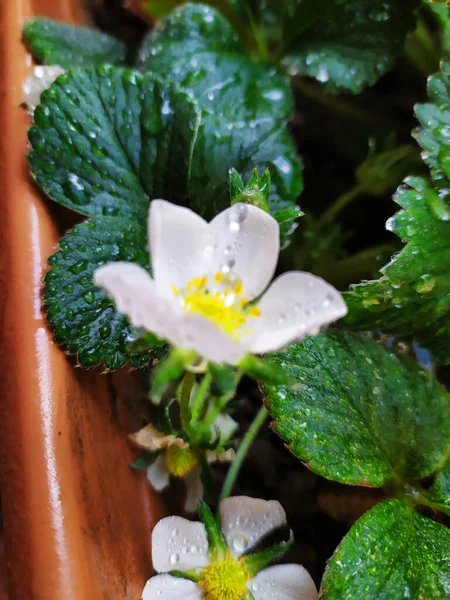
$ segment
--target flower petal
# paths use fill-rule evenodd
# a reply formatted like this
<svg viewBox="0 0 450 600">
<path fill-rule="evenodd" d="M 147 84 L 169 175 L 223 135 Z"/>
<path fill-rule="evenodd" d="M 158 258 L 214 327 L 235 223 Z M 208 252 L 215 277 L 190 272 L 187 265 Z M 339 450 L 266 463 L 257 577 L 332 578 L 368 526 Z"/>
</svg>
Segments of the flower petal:
<svg viewBox="0 0 450 600">
<path fill-rule="evenodd" d="M 183 478 L 185 482 L 186 488 L 185 511 L 189 513 L 197 511 L 197 505 L 199 501 L 203 496 L 204 488 L 201 479 L 201 471 L 200 467 L 196 467 L 188 472 Z"/>
<path fill-rule="evenodd" d="M 212 426 L 219 430 L 220 434 L 220 445 L 224 444 L 231 439 L 238 429 L 239 425 L 230 415 L 225 413 L 220 413 L 214 421 Z"/>
<path fill-rule="evenodd" d="M 224 273 L 229 269 L 242 280 L 243 290 L 244 295 L 251 300 L 259 295 L 267 287 L 274 273 L 278 259 L 279 249 L 279 225 L 269 214 L 262 210 L 253 206 L 239 203 L 222 212 L 211 221 L 210 227 L 215 237 L 215 248 L 209 275 L 213 277 L 218 272 Z"/>
<path fill-rule="evenodd" d="M 286 514 L 280 503 L 274 500 L 269 501 L 243 496 L 236 496 L 225 499 L 220 506 L 222 530 L 231 553 L 235 556 L 240 556 L 253 546 L 268 533 L 276 528 L 286 524 Z"/>
<path fill-rule="evenodd" d="M 149 423 L 138 431 L 129 435 L 129 438 L 139 447 L 150 452 L 154 452 L 158 450 L 167 448 L 173 445 L 175 445 L 183 449 L 189 448 L 189 444 L 182 439 L 172 434 L 166 435 L 157 429 L 153 424 Z"/>
<path fill-rule="evenodd" d="M 133 327 L 142 327 L 164 339 L 172 339 L 177 337 L 177 321 L 181 311 L 175 302 L 171 303 L 160 293 L 154 281 L 144 269 L 133 263 L 118 262 L 108 264 L 96 270 L 94 274 L 94 280 L 97 285 L 103 287 L 113 299 L 118 311 L 128 316 Z"/>
<path fill-rule="evenodd" d="M 266 568 L 256 575 L 247 585 L 255 600 L 317 600 L 318 594 L 316 587 L 311 577 L 306 569 L 300 565 L 290 564 L 284 564 Z"/>
<path fill-rule="evenodd" d="M 236 364 L 246 354 L 246 350 L 238 341 L 234 340 L 224 332 L 212 321 L 200 315 L 185 313 L 181 321 L 178 336 L 179 340 L 178 343 L 181 347 L 195 351 L 206 360 L 216 363 Z"/>
<path fill-rule="evenodd" d="M 55 81 L 57 77 L 65 72 L 62 67 L 55 65 L 44 66 L 40 65 L 35 67 L 32 74 L 28 76 L 23 85 L 24 96 L 24 100 L 30 113 L 34 113 L 35 108 L 39 105 L 41 94 Z"/>
<path fill-rule="evenodd" d="M 261 313 L 259 317 L 255 318 L 251 333 L 241 340 L 251 352 L 261 354 L 281 348 L 288 343 L 304 336 L 318 333 L 321 327 L 339 319 L 347 313 L 347 307 L 340 293 L 333 287 L 320 278 L 304 272 L 287 272 L 276 279 L 258 304 Z"/>
<path fill-rule="evenodd" d="M 235 458 L 236 454 L 234 448 L 230 448 L 225 451 L 218 452 L 217 450 L 207 450 L 206 453 L 207 463 L 213 463 L 217 462 L 221 463 L 228 462 L 232 462 Z"/>
<path fill-rule="evenodd" d="M 171 600 L 201 600 L 203 593 L 196 583 L 186 579 L 173 577 L 169 575 L 156 575 L 148 580 L 144 588 L 142 596 L 142 600 Z"/>
<path fill-rule="evenodd" d="M 180 289 L 184 288 L 189 281 L 195 277 L 201 277 L 207 274 L 208 266 L 213 250 L 213 239 L 207 222 L 190 209 L 161 200 L 153 200 L 150 205 L 148 224 L 148 231 L 153 275 L 159 289 L 173 296 L 173 286 Z"/>
<path fill-rule="evenodd" d="M 159 492 L 165 489 L 169 484 L 170 479 L 168 470 L 167 469 L 164 454 L 160 454 L 153 463 L 147 470 L 147 476 L 150 483 L 155 490 L 155 491 Z"/>
<path fill-rule="evenodd" d="M 152 559 L 154 569 L 158 572 L 164 572 L 176 569 L 183 571 L 198 567 L 204 567 L 209 563 L 207 534 L 204 525 L 199 522 L 193 522 L 176 516 L 161 519 L 156 525 L 152 534 Z"/>
</svg>

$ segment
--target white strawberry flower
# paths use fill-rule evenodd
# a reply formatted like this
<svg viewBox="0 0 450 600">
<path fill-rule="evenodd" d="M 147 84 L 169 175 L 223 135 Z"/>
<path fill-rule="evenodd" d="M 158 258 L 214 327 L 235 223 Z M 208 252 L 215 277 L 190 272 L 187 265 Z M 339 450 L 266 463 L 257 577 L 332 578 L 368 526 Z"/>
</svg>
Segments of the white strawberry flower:
<svg viewBox="0 0 450 600">
<path fill-rule="evenodd" d="M 194 522 L 175 516 L 165 518 L 158 522 L 152 533 L 152 553 L 153 567 L 158 574 L 148 581 L 143 591 L 142 600 L 237 600 L 252 598 L 256 600 L 317 600 L 318 594 L 314 582 L 304 567 L 294 564 L 287 564 L 265 567 L 281 553 L 279 548 L 269 557 L 267 552 L 252 555 L 249 551 L 263 538 L 272 531 L 286 524 L 286 515 L 281 505 L 276 501 L 269 501 L 241 496 L 224 499 L 220 506 L 221 533 L 209 519 L 208 529 L 202 522 Z M 176 572 L 176 576 L 170 575 L 169 571 Z"/>
<path fill-rule="evenodd" d="M 32 73 L 28 77 L 23 84 L 24 100 L 30 113 L 33 114 L 36 107 L 39 105 L 42 92 L 49 88 L 56 78 L 65 72 L 63 68 L 57 65 L 43 66 L 40 65 L 35 67 Z"/>
<path fill-rule="evenodd" d="M 209 224 L 192 210 L 161 200 L 153 200 L 150 205 L 148 229 L 153 278 L 142 268 L 132 263 L 116 262 L 99 268 L 95 273 L 95 283 L 105 288 L 114 300 L 118 311 L 127 315 L 134 327 L 147 329 L 176 347 L 194 351 L 204 359 L 216 363 L 236 364 L 249 353 L 262 354 L 276 350 L 308 334 L 317 334 L 320 328 L 345 315 L 347 308 L 339 292 L 323 280 L 305 272 L 288 272 L 277 278 L 265 291 L 273 276 L 277 264 L 280 247 L 278 222 L 271 216 L 255 206 L 238 203 L 221 212 Z"/>
<path fill-rule="evenodd" d="M 221 462 L 230 462 L 234 459 L 235 453 L 233 449 L 223 450 L 211 450 L 203 451 L 193 447 L 183 439 L 173 434 L 165 434 L 161 432 L 152 424 L 148 424 L 136 433 L 130 435 L 131 440 L 139 447 L 149 452 L 159 452 L 157 459 L 147 468 L 147 476 L 150 483 L 155 490 L 160 492 L 169 486 L 171 476 L 183 480 L 186 487 L 185 512 L 192 512 L 196 510 L 198 502 L 203 496 L 204 489 L 201 479 L 201 469 L 200 460 L 202 456 L 208 463 Z M 229 439 L 236 429 L 237 423 L 228 415 L 219 415 L 214 422 L 224 439 Z"/>
</svg>

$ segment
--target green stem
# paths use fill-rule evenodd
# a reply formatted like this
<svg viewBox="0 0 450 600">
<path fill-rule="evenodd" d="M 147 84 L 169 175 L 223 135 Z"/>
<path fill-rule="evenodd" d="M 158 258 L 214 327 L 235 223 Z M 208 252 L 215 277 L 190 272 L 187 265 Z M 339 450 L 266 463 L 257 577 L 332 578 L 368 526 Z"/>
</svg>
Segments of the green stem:
<svg viewBox="0 0 450 600">
<path fill-rule="evenodd" d="M 379 255 L 389 254 L 393 254 L 395 250 L 395 246 L 391 244 L 381 244 L 381 245 L 365 249 L 347 258 L 341 260 L 333 266 L 334 277 L 332 282 L 339 288 L 345 287 L 351 282 L 372 277 L 377 269 Z"/>
<path fill-rule="evenodd" d="M 255 41 L 259 59 L 262 63 L 266 63 L 270 62 L 270 58 L 267 46 L 265 40 L 261 31 L 254 19 L 254 18 L 250 10 L 247 11 L 249 18 L 250 24 L 253 35 Z"/>
<path fill-rule="evenodd" d="M 264 405 L 263 405 L 258 412 L 248 430 L 244 436 L 239 447 L 234 460 L 231 464 L 224 482 L 220 498 L 221 501 L 230 496 L 243 462 L 254 440 L 262 426 L 266 420 L 268 414 Z"/>
<path fill-rule="evenodd" d="M 200 424 L 203 430 L 209 430 L 209 429 L 218 416 L 223 410 L 223 409 L 229 401 L 229 396 L 225 396 L 218 399 L 216 406 L 207 414 Z"/>
<path fill-rule="evenodd" d="M 180 402 L 180 412 L 181 424 L 184 431 L 187 431 L 190 421 L 190 403 L 191 393 L 195 380 L 195 374 L 189 371 L 185 371 L 182 387 Z"/>
<path fill-rule="evenodd" d="M 204 376 L 199 385 L 193 400 L 191 408 L 191 425 L 195 424 L 198 421 L 202 407 L 203 407 L 205 398 L 211 384 L 212 378 L 211 373 L 207 372 Z"/>
<path fill-rule="evenodd" d="M 405 47 L 405 53 L 407 57 L 416 67 L 423 76 L 427 77 L 439 70 L 439 66 L 440 56 L 433 38 L 424 22 L 419 20 L 417 27 L 413 34 L 407 39 Z"/>
<path fill-rule="evenodd" d="M 363 192 L 363 187 L 359 184 L 355 184 L 355 186 L 345 193 L 340 195 L 337 199 L 321 216 L 317 223 L 317 227 L 318 231 L 322 230 L 324 226 L 329 224 L 333 222 L 338 214 L 352 202 L 356 198 Z"/>
<path fill-rule="evenodd" d="M 381 128 L 387 131 L 391 131 L 396 126 L 391 120 L 376 114 L 372 111 L 364 108 L 349 100 L 342 96 L 331 95 L 323 86 L 308 80 L 306 78 L 292 77 L 291 83 L 294 90 L 298 92 L 303 96 L 344 118 L 359 122 L 365 125 Z"/>
</svg>

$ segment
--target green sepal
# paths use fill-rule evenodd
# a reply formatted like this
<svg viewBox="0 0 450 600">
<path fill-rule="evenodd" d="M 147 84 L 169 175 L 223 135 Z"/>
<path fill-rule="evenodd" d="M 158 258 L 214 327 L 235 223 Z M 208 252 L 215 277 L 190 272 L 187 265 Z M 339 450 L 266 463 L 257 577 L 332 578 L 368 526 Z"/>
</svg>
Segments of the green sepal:
<svg viewBox="0 0 450 600">
<path fill-rule="evenodd" d="M 240 361 L 238 366 L 245 374 L 257 380 L 268 382 L 274 384 L 282 385 L 287 383 L 287 376 L 285 370 L 279 366 L 273 363 L 269 363 L 266 359 L 261 358 L 254 355 L 248 354 Z"/>
<path fill-rule="evenodd" d="M 130 467 L 136 470 L 144 470 L 148 468 L 153 464 L 160 453 L 159 450 L 155 452 L 146 452 L 140 456 L 130 463 Z"/>
<path fill-rule="evenodd" d="M 243 186 L 243 180 L 233 168 L 230 173 L 230 194 L 231 205 L 239 203 L 249 204 L 261 209 L 270 214 L 270 206 L 269 202 L 270 194 L 270 173 L 267 168 L 260 178 L 256 167 L 254 168 L 248 185 Z"/>
<path fill-rule="evenodd" d="M 195 568 L 187 571 L 174 570 L 167 572 L 170 576 L 178 578 L 187 579 L 196 583 L 202 579 L 202 568 Z"/>
<path fill-rule="evenodd" d="M 230 397 L 234 394 L 241 375 L 235 371 L 231 366 L 224 364 L 219 365 L 214 363 L 208 363 L 208 370 L 212 377 L 213 384 L 215 391 L 219 393 L 217 395 Z"/>
<path fill-rule="evenodd" d="M 219 560 L 223 559 L 227 550 L 226 543 L 220 528 L 212 512 L 207 504 L 202 499 L 198 503 L 198 513 L 200 521 L 205 525 L 208 538 L 211 557 Z"/>
<path fill-rule="evenodd" d="M 166 358 L 161 361 L 157 366 L 154 371 L 152 379 L 151 398 L 154 404 L 159 404 L 160 403 L 164 390 L 167 384 L 179 378 L 183 373 L 185 369 L 192 361 L 196 356 L 195 352 L 178 348 L 173 348 L 169 353 Z"/>
<path fill-rule="evenodd" d="M 288 223 L 294 221 L 298 218 L 302 217 L 305 213 L 303 211 L 296 209 L 283 209 L 273 213 L 274 219 L 280 224 Z"/>
<path fill-rule="evenodd" d="M 242 193 L 245 186 L 244 182 L 242 178 L 235 168 L 230 169 L 230 203 L 232 204 L 236 202 L 236 198 Z"/>
<path fill-rule="evenodd" d="M 163 341 L 151 332 L 145 332 L 139 335 L 138 335 L 137 339 L 127 344 L 126 350 L 129 354 L 133 354 L 145 352 L 151 350 L 160 346 L 163 344 Z"/>
<path fill-rule="evenodd" d="M 176 434 L 176 431 L 173 426 L 170 416 L 170 408 L 174 400 L 169 401 L 171 402 L 161 404 L 155 408 L 155 414 L 156 412 L 155 425 L 159 431 L 166 435 Z"/>
<path fill-rule="evenodd" d="M 247 556 L 245 566 L 247 571 L 253 576 L 254 576 L 268 565 L 276 560 L 281 558 L 291 547 L 294 541 L 293 531 L 291 529 L 289 540 L 280 543 L 258 553 Z"/>
</svg>

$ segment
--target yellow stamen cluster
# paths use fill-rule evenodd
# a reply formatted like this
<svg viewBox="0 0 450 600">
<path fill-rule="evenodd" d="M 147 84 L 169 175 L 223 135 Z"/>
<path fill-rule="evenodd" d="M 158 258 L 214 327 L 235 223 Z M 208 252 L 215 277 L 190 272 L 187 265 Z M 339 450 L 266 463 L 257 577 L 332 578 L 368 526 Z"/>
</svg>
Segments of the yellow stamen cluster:
<svg viewBox="0 0 450 600">
<path fill-rule="evenodd" d="M 179 477 L 183 477 L 193 469 L 198 463 L 198 459 L 196 454 L 190 447 L 182 448 L 176 445 L 171 445 L 166 451 L 165 458 L 167 469 L 172 476 Z"/>
<path fill-rule="evenodd" d="M 245 568 L 245 557 L 236 559 L 232 557 L 229 551 L 227 551 L 224 559 L 219 561 L 213 560 L 202 572 L 202 578 L 198 583 L 204 590 L 205 595 L 202 600 L 238 600 L 247 595 L 248 591 L 246 585 L 251 577 Z"/>
<path fill-rule="evenodd" d="M 174 293 L 180 298 L 180 302 L 186 312 L 199 314 L 209 319 L 215 323 L 228 334 L 237 337 L 237 333 L 246 322 L 249 317 L 256 317 L 260 316 L 260 310 L 255 306 L 249 306 L 249 300 L 243 296 L 243 287 L 241 281 L 236 281 L 218 271 L 214 278 L 212 289 L 208 288 L 208 279 L 205 275 L 201 278 L 195 278 L 189 281 L 185 290 L 181 292 L 178 288 L 172 286 Z"/>
</svg>

